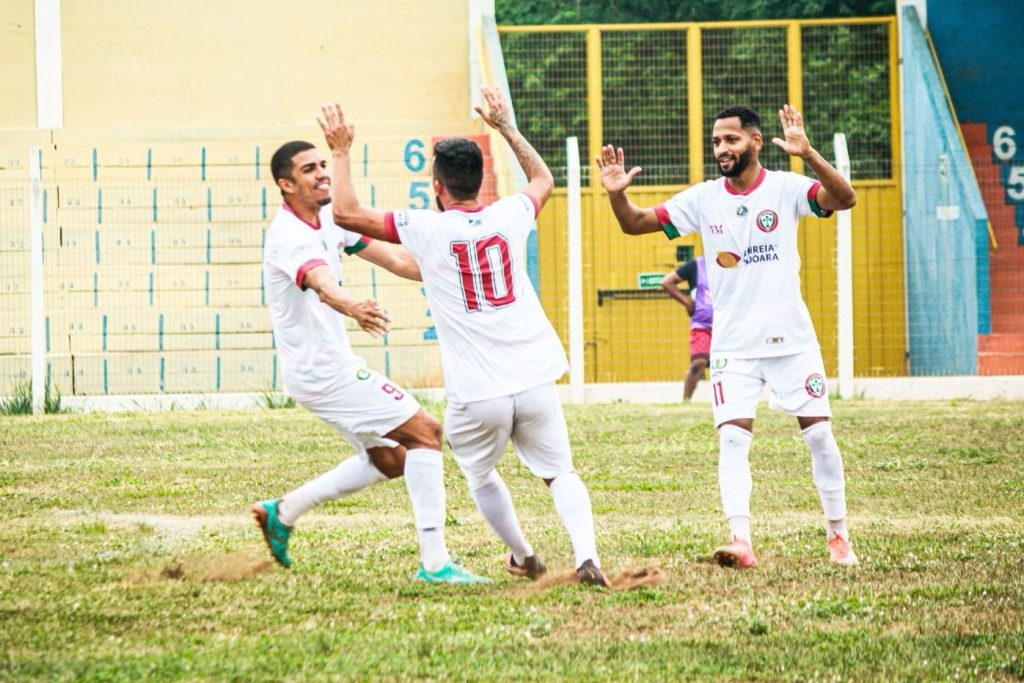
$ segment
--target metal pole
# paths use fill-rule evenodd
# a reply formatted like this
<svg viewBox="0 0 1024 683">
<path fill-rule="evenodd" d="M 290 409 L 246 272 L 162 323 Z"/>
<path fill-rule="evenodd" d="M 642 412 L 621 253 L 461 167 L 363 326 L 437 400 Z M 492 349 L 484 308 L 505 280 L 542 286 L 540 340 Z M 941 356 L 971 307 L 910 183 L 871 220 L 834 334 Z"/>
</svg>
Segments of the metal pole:
<svg viewBox="0 0 1024 683">
<path fill-rule="evenodd" d="M 583 332 L 581 209 L 581 173 L 578 141 L 576 137 L 568 137 L 566 141 L 567 174 L 568 280 L 570 387 L 570 402 L 576 404 L 584 402 L 584 355 Z"/>
<path fill-rule="evenodd" d="M 29 149 L 29 207 L 31 318 L 31 389 L 33 413 L 38 414 L 44 412 L 45 384 L 45 327 L 43 286 L 44 282 L 43 271 L 42 204 L 40 151 L 37 147 Z"/>
<path fill-rule="evenodd" d="M 848 399 L 853 397 L 854 353 L 852 238 L 852 219 L 849 211 L 839 211 L 836 218 L 837 236 L 836 258 L 837 263 L 838 325 L 838 385 L 840 399 Z M 848 182 L 850 179 L 850 162 L 845 135 L 837 132 L 834 136 L 834 146 L 837 170 Z"/>
</svg>

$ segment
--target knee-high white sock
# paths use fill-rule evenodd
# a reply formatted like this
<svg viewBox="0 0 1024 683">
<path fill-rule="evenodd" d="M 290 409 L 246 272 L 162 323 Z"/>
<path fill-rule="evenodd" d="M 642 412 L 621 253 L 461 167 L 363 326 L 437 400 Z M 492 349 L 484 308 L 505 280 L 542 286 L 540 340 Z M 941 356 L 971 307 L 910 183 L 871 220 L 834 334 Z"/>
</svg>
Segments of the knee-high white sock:
<svg viewBox="0 0 1024 683">
<path fill-rule="evenodd" d="M 412 503 L 413 513 L 420 544 L 422 564 L 427 571 L 437 571 L 449 561 L 450 557 L 446 547 L 444 534 L 446 498 L 443 477 L 443 461 L 441 452 L 427 449 L 411 449 L 406 452 L 404 472 L 405 483 Z"/>
<path fill-rule="evenodd" d="M 589 558 L 600 568 L 600 563 L 597 553 L 591 503 L 588 490 L 576 472 L 572 471 L 558 476 L 550 484 L 550 490 L 555 507 L 570 537 L 575 556 L 575 567 L 579 567 Z"/>
<path fill-rule="evenodd" d="M 719 463 L 719 484 L 723 510 L 729 524 L 732 536 L 750 543 L 750 501 L 753 483 L 749 462 L 749 452 L 752 440 L 752 433 L 735 425 L 726 424 L 719 429 L 720 450 Z"/>
<path fill-rule="evenodd" d="M 278 509 L 280 522 L 292 527 L 299 517 L 308 510 L 324 502 L 341 498 L 351 495 L 368 486 L 380 481 L 386 480 L 386 476 L 368 461 L 360 457 L 354 456 L 345 460 L 333 469 L 310 481 L 284 496 L 280 501 Z"/>
<path fill-rule="evenodd" d="M 535 553 L 525 538 L 515 511 L 510 493 L 504 481 L 496 471 L 492 470 L 483 484 L 472 490 L 471 494 L 482 515 L 496 533 L 511 550 L 516 563 L 522 565 L 525 558 Z"/>
<path fill-rule="evenodd" d="M 845 479 L 843 461 L 829 421 L 822 421 L 814 424 L 801 432 L 811 454 L 813 479 L 817 488 L 826 520 L 830 523 L 844 521 L 846 516 Z M 845 533 L 845 522 L 841 529 Z"/>
</svg>

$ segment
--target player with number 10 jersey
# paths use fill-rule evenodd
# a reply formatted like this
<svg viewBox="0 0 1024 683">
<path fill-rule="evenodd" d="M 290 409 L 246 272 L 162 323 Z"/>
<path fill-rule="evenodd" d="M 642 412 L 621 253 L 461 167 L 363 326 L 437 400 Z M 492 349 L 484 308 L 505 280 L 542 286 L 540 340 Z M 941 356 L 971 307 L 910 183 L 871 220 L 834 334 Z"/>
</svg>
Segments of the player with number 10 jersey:
<svg viewBox="0 0 1024 683">
<path fill-rule="evenodd" d="M 541 306 L 525 269 L 526 244 L 537 215 L 551 194 L 554 180 L 546 164 L 515 126 L 504 96 L 486 87 L 482 90 L 488 108 L 475 107 L 483 120 L 503 136 L 529 180 L 521 192 L 486 206 L 480 199 L 484 160 L 481 148 L 469 138 L 448 138 L 435 144 L 432 166 L 434 192 L 440 213 L 417 210 L 384 212 L 360 205 L 351 178 L 351 151 L 354 129 L 338 105 L 325 107 L 321 125 L 336 161 L 332 208 L 336 222 L 363 234 L 403 244 L 418 261 L 439 340 L 448 402 L 445 417 L 445 434 L 481 514 L 508 547 L 504 568 L 511 574 L 537 580 L 547 569 L 526 539 L 513 506 L 510 492 L 495 468 L 510 440 L 522 462 L 548 485 L 555 506 L 572 542 L 580 583 L 608 586 L 597 555 L 589 493 L 573 467 L 567 427 L 555 383 L 569 368 L 563 347 Z"/>
<path fill-rule="evenodd" d="M 559 379 L 569 368 L 562 344 L 542 308 L 525 268 L 526 244 L 536 213 L 536 200 L 523 192 L 474 210 L 450 209 L 441 213 L 424 210 L 401 211 L 386 214 L 387 240 L 402 243 L 419 262 L 430 309 L 437 328 L 447 396 L 452 400 L 464 403 L 508 395 Z"/>
</svg>

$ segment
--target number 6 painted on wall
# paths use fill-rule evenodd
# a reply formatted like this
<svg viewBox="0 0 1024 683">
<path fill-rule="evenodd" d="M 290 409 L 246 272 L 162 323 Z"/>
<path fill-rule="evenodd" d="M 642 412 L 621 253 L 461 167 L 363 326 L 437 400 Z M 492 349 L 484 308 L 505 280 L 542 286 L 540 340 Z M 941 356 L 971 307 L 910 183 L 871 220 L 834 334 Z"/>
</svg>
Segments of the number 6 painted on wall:
<svg viewBox="0 0 1024 683">
<path fill-rule="evenodd" d="M 1015 140 L 1015 130 L 1009 126 L 1000 126 L 995 131 L 993 135 L 992 142 L 993 152 L 1000 161 L 1008 161 L 1014 157 L 1017 151 L 1017 146 Z"/>
</svg>

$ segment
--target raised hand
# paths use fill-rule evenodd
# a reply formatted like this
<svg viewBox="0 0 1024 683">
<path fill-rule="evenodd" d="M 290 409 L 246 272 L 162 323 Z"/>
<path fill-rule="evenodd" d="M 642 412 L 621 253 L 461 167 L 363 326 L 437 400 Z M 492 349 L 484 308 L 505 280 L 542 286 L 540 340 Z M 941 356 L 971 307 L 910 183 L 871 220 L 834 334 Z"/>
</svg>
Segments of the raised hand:
<svg viewBox="0 0 1024 683">
<path fill-rule="evenodd" d="M 613 145 L 607 145 L 602 148 L 601 156 L 594 158 L 600 171 L 600 178 L 603 186 L 607 192 L 622 192 L 630 185 L 634 177 L 642 171 L 642 167 L 634 167 L 627 172 L 625 168 L 624 153 L 621 147 L 616 149 Z"/>
<path fill-rule="evenodd" d="M 354 124 L 346 122 L 340 103 L 324 104 L 322 108 L 323 117 L 318 116 L 317 121 L 324 133 L 326 141 L 332 151 L 348 151 L 351 147 L 354 137 Z"/>
<path fill-rule="evenodd" d="M 500 131 L 514 127 L 511 120 L 511 116 L 506 102 L 502 94 L 498 91 L 494 90 L 487 86 L 482 86 L 481 91 L 489 110 L 485 112 L 481 105 L 475 105 L 474 109 L 488 125 Z"/>
<path fill-rule="evenodd" d="M 802 116 L 799 111 L 785 103 L 783 108 L 779 110 L 779 114 L 785 140 L 773 137 L 772 142 L 789 155 L 806 158 L 812 149 L 804 128 Z"/>
</svg>

